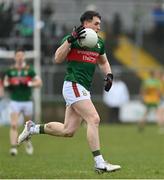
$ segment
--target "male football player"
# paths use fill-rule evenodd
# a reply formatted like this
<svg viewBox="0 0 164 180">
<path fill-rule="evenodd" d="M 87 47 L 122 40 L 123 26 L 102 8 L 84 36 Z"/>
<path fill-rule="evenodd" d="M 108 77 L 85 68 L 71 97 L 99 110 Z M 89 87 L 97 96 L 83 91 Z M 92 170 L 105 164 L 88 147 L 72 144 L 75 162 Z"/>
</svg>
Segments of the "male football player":
<svg viewBox="0 0 164 180">
<path fill-rule="evenodd" d="M 81 24 L 78 28 L 74 28 L 72 33 L 64 38 L 61 45 L 57 50 L 55 54 L 54 63 L 62 63 L 65 59 L 67 62 L 67 68 L 66 75 L 64 80 L 63 89 L 63 95 L 66 102 L 66 106 L 65 117 L 64 123 L 56 122 L 52 122 L 42 125 L 36 125 L 31 121 L 27 121 L 24 131 L 20 135 L 18 139 L 19 144 L 25 140 L 25 139 L 34 134 L 48 134 L 53 136 L 72 137 L 76 131 L 79 127 L 83 119 L 87 124 L 87 140 L 95 162 L 95 170 L 99 172 L 104 172 L 105 171 L 109 172 L 117 170 L 121 168 L 119 165 L 114 165 L 109 163 L 105 161 L 100 151 L 99 128 L 100 118 L 90 97 L 90 89 L 93 77 L 95 70 L 97 64 L 104 74 L 105 78 L 105 89 L 107 92 L 111 88 L 113 77 L 112 71 L 105 53 L 104 43 L 100 36 L 96 46 L 92 48 L 80 47 L 78 41 L 85 37 L 85 28 L 89 28 L 93 29 L 97 34 L 100 29 L 101 17 L 98 12 L 92 11 L 87 11 L 80 17 Z"/>
<path fill-rule="evenodd" d="M 37 75 L 32 67 L 26 63 L 25 58 L 25 53 L 23 49 L 20 48 L 16 50 L 14 61 L 15 59 L 15 64 L 9 68 L 6 72 L 4 80 L 4 86 L 8 88 L 10 92 L 10 96 L 11 100 L 10 105 L 11 113 L 10 140 L 11 146 L 10 150 L 10 154 L 13 155 L 17 155 L 18 151 L 17 146 L 18 126 L 20 113 L 21 114 L 22 112 L 24 116 L 24 120 L 27 121 L 31 119 L 33 114 L 32 90 L 32 88 L 37 87 L 41 87 L 42 83 L 41 78 Z M 33 147 L 31 141 L 26 141 L 25 146 L 26 151 L 29 155 L 33 154 Z"/>
</svg>

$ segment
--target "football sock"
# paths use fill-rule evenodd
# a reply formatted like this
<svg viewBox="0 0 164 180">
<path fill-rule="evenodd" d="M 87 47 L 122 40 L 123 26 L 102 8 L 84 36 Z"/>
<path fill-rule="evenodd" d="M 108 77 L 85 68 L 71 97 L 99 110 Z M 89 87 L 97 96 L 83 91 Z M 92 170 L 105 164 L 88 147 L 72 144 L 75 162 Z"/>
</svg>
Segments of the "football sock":
<svg viewBox="0 0 164 180">
<path fill-rule="evenodd" d="M 98 151 L 93 151 L 92 153 L 94 157 L 94 159 L 96 163 L 103 162 L 104 162 L 103 156 L 101 155 L 100 150 L 96 150 Z"/>
<path fill-rule="evenodd" d="M 97 151 L 93 151 L 92 153 L 94 157 L 100 155 L 101 155 L 100 150 L 95 150 Z"/>
<path fill-rule="evenodd" d="M 44 124 L 41 124 L 39 130 L 40 135 L 41 134 L 45 134 L 44 128 Z"/>
<path fill-rule="evenodd" d="M 17 148 L 17 145 L 11 145 L 11 148 Z"/>
</svg>

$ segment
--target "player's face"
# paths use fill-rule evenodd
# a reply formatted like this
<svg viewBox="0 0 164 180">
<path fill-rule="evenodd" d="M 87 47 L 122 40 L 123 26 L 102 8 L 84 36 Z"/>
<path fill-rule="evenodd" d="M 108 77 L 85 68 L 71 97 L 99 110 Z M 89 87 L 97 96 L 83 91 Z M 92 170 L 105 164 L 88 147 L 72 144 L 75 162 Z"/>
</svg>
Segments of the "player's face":
<svg viewBox="0 0 164 180">
<path fill-rule="evenodd" d="M 93 29 L 97 34 L 100 30 L 100 27 L 101 21 L 98 17 L 94 16 L 96 17 L 92 17 L 94 18 L 90 21 L 85 21 L 84 23 L 84 27 L 86 28 L 90 28 Z"/>
<path fill-rule="evenodd" d="M 21 65 L 24 61 L 25 57 L 25 55 L 23 51 L 20 51 L 16 52 L 15 56 L 15 60 L 17 64 Z"/>
</svg>

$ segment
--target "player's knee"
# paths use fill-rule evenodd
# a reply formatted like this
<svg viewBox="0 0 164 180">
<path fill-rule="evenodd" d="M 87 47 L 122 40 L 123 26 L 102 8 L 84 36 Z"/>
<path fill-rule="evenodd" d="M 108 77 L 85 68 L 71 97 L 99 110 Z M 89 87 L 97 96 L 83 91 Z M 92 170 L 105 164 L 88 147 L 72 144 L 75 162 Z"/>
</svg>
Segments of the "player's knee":
<svg viewBox="0 0 164 180">
<path fill-rule="evenodd" d="M 45 129 L 49 132 L 53 132 L 54 130 L 53 129 L 53 125 L 51 123 L 47 123 L 46 125 L 45 123 Z"/>
<path fill-rule="evenodd" d="M 17 124 L 11 124 L 11 129 L 16 130 L 17 130 L 18 126 Z"/>
<path fill-rule="evenodd" d="M 91 121 L 91 123 L 95 126 L 99 126 L 100 121 L 100 117 L 97 115 L 93 115 Z"/>
<path fill-rule="evenodd" d="M 64 137 L 73 137 L 75 133 L 74 131 L 65 129 L 64 132 Z"/>
<path fill-rule="evenodd" d="M 73 137 L 74 133 L 66 133 L 65 132 L 64 137 Z"/>
</svg>

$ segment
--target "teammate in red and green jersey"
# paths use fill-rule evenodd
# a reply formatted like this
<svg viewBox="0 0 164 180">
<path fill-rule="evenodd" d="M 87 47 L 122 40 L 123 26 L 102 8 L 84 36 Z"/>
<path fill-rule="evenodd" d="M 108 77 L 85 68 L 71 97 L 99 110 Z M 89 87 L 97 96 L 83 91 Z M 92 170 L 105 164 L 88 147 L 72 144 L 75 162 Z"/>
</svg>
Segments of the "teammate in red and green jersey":
<svg viewBox="0 0 164 180">
<path fill-rule="evenodd" d="M 94 72 L 97 64 L 104 74 L 105 78 L 105 90 L 108 92 L 112 85 L 113 76 L 110 65 L 106 56 L 104 48 L 104 44 L 103 40 L 99 37 L 97 45 L 93 48 L 83 48 L 79 46 L 78 41 L 85 37 L 85 28 L 91 28 L 97 33 L 100 31 L 101 17 L 98 12 L 92 11 L 87 11 L 80 17 L 81 24 L 78 28 L 74 28 L 72 33 L 63 39 L 62 44 L 55 53 L 54 63 L 62 63 L 65 59 L 67 62 L 67 69 L 63 87 L 63 95 L 66 102 L 66 106 L 65 117 L 64 123 L 56 122 L 52 122 L 42 125 L 36 125 L 31 121 L 27 122 L 23 132 L 19 135 L 18 142 L 19 144 L 25 140 L 25 139 L 34 134 L 48 134 L 54 136 L 72 137 L 80 125 L 83 119 L 87 124 L 87 138 L 89 146 L 94 158 L 95 164 L 95 170 L 99 172 L 101 171 L 105 171 L 109 172 L 117 170 L 121 168 L 119 165 L 113 165 L 105 161 L 100 151 L 99 133 L 98 129 L 100 121 L 100 118 L 91 100 L 90 95 L 90 88 L 92 81 Z"/>
<path fill-rule="evenodd" d="M 10 95 L 11 103 L 10 101 L 11 116 L 10 141 L 11 145 L 10 154 L 13 155 L 17 155 L 18 151 L 16 145 L 17 147 L 17 140 L 18 132 L 17 127 L 18 129 L 19 116 L 22 112 L 24 117 L 25 121 L 31 120 L 33 113 L 32 90 L 32 88 L 36 87 L 40 87 L 42 84 L 42 82 L 39 76 L 37 76 L 34 70 L 31 66 L 27 65 L 25 61 L 25 53 L 23 49 L 20 48 L 16 50 L 15 55 L 15 64 L 9 68 L 6 72 L 4 80 L 4 86 L 8 88 Z M 30 140 L 26 142 L 26 146 L 25 146 L 27 154 L 32 154 L 33 152 L 33 147 Z"/>
</svg>

